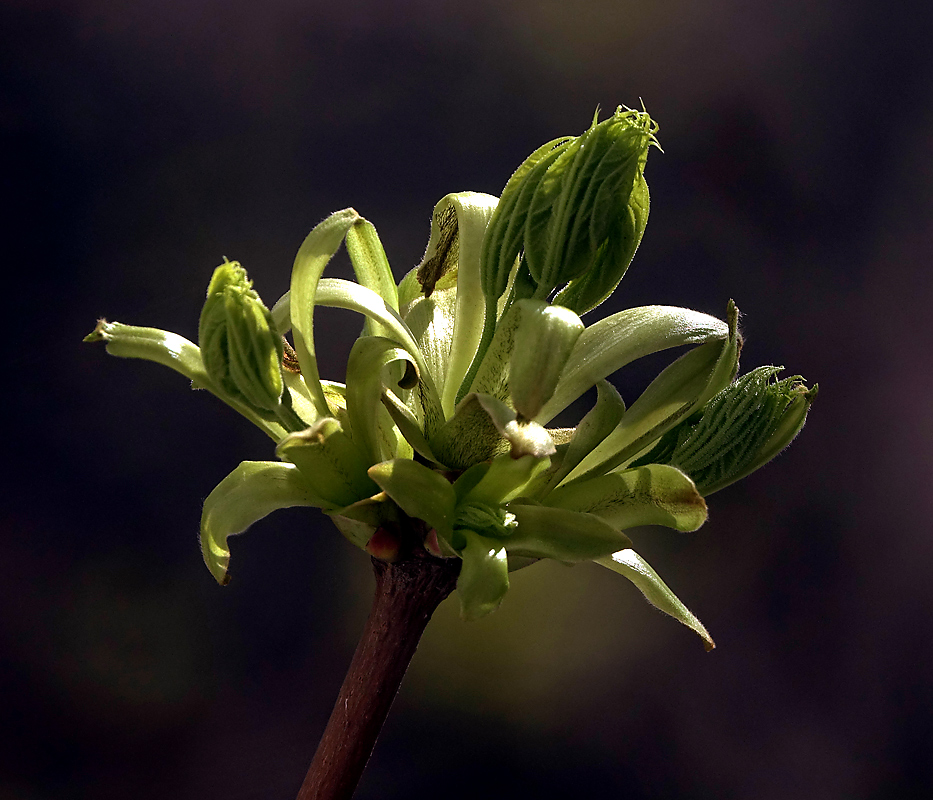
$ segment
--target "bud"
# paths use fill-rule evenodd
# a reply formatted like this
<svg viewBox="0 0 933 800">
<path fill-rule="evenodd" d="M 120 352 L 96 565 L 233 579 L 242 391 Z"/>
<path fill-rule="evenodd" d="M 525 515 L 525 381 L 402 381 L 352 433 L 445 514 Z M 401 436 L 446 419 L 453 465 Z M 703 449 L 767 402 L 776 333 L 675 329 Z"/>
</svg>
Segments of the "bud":
<svg viewBox="0 0 933 800">
<path fill-rule="evenodd" d="M 245 271 L 239 263 L 226 261 L 214 270 L 200 318 L 199 341 L 204 367 L 210 378 L 233 399 L 260 413 L 278 411 L 281 406 L 284 385 L 282 376 L 283 338 L 274 332 L 271 313 L 253 289 Z"/>
<path fill-rule="evenodd" d="M 556 288 L 563 287 L 560 303 L 582 314 L 606 298 L 620 281 L 639 243 L 647 220 L 648 196 L 643 174 L 648 148 L 654 143 L 657 126 L 647 113 L 619 107 L 610 119 L 592 125 L 582 136 L 557 140 L 539 149 L 522 164 L 506 185 L 484 241 L 482 259 L 483 288 L 488 298 L 502 295 L 516 257 L 522 252 L 522 265 L 516 281 L 537 299 L 547 299 Z"/>
<path fill-rule="evenodd" d="M 791 442 L 804 425 L 809 407 L 817 393 L 818 385 L 809 390 L 802 382 L 801 376 L 794 376 L 778 381 L 771 381 L 783 367 L 762 366 L 746 374 L 712 398 L 703 408 L 663 436 L 653 450 L 630 466 L 637 466 L 654 463 L 669 464 L 680 469 L 692 478 L 701 494 L 706 496 L 748 475 L 772 459 Z"/>
</svg>

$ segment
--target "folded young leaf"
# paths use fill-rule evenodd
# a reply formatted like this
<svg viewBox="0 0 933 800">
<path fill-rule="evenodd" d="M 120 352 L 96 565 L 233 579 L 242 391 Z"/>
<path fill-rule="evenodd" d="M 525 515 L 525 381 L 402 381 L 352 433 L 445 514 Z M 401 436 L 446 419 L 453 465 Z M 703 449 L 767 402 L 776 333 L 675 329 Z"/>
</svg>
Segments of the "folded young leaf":
<svg viewBox="0 0 933 800">
<path fill-rule="evenodd" d="M 277 509 L 298 506 L 321 506 L 325 502 L 312 491 L 310 486 L 294 465 L 277 462 L 256 462 L 244 461 L 215 487 L 204 502 L 200 530 L 200 542 L 205 563 L 221 586 L 229 582 L 228 569 L 230 554 L 226 538 L 244 531 L 255 522 Z"/>
<path fill-rule="evenodd" d="M 524 258 L 538 287 L 535 296 L 540 299 L 550 296 L 554 289 L 586 274 L 598 263 L 600 250 L 620 237 L 620 219 L 629 202 L 636 180 L 643 170 L 649 146 L 656 143 L 654 135 L 657 127 L 647 113 L 619 108 L 611 118 L 599 123 L 594 119 L 592 126 L 564 149 L 537 184 L 529 205 L 524 234 Z M 615 270 L 600 270 L 606 284 L 592 287 L 596 295 L 612 289 L 617 282 Z"/>
<path fill-rule="evenodd" d="M 525 225 L 532 197 L 538 184 L 543 178 L 549 166 L 563 154 L 575 137 L 566 136 L 550 141 L 537 149 L 519 166 L 510 178 L 504 189 L 482 245 L 481 260 L 481 278 L 483 294 L 488 298 L 498 299 L 505 291 L 517 257 L 524 246 Z"/>
<path fill-rule="evenodd" d="M 622 205 L 621 198 L 605 198 L 610 206 L 614 200 L 618 209 L 616 213 L 617 221 L 612 233 L 598 250 L 592 267 L 579 277 L 569 282 L 554 298 L 554 303 L 568 307 L 581 316 L 597 307 L 613 293 L 627 270 L 641 241 L 647 222 L 650 205 L 650 197 L 647 183 L 641 170 L 636 177 L 627 205 Z M 603 199 L 597 198 L 597 205 L 603 205 Z"/>
<path fill-rule="evenodd" d="M 505 548 L 502 542 L 482 536 L 468 530 L 464 533 L 466 543 L 461 552 L 463 562 L 457 584 L 457 589 L 461 606 L 461 617 L 468 621 L 478 619 L 495 610 L 501 602 L 509 587 L 508 570 L 508 562 Z"/>
<path fill-rule="evenodd" d="M 340 423 L 334 418 L 322 418 L 307 430 L 290 434 L 281 441 L 276 449 L 277 456 L 296 465 L 313 491 L 325 501 L 321 506 L 327 511 L 350 505 L 377 492 L 378 488 L 367 475 L 366 471 L 369 465 L 358 447 L 344 432 Z"/>
<path fill-rule="evenodd" d="M 396 459 L 375 465 L 369 469 L 368 474 L 377 485 L 409 516 L 424 521 L 446 539 L 450 538 L 456 502 L 456 495 L 450 482 L 440 474 L 416 462 L 404 459 Z"/>
<path fill-rule="evenodd" d="M 660 525 L 682 531 L 693 531 L 702 526 L 707 516 L 706 504 L 693 482 L 686 474 L 671 466 L 653 464 L 580 480 L 558 488 L 547 496 L 547 505 L 596 515 L 619 529 L 647 525 Z"/>
<path fill-rule="evenodd" d="M 644 306 L 619 312 L 596 322 L 586 328 L 580 336 L 561 374 L 556 390 L 535 419 L 544 425 L 595 384 L 638 358 L 666 349 L 691 344 L 700 344 L 729 338 L 728 324 L 709 315 L 687 309 L 667 306 Z"/>
<path fill-rule="evenodd" d="M 623 549 L 609 556 L 595 559 L 597 563 L 629 579 L 643 594 L 652 605 L 675 618 L 694 631 L 703 639 L 705 650 L 710 651 L 715 648 L 715 643 L 703 625 L 686 607 L 669 588 L 648 563 L 632 549 Z"/>
<path fill-rule="evenodd" d="M 225 260 L 213 273 L 199 320 L 199 344 L 205 369 L 214 383 L 239 402 L 265 416 L 282 409 L 284 384 L 282 375 L 283 339 L 274 329 L 271 314 L 255 290 L 244 269 L 239 263 Z M 301 420 L 288 418 L 294 430 L 301 427 Z"/>
<path fill-rule="evenodd" d="M 799 375 L 773 382 L 781 367 L 765 366 L 751 371 L 724 389 L 692 416 L 667 433 L 649 453 L 639 458 L 637 463 L 647 463 L 652 460 L 673 465 L 689 474 L 704 495 L 709 495 L 739 480 L 762 466 L 790 443 L 802 427 L 818 387 L 808 390 Z"/>
</svg>

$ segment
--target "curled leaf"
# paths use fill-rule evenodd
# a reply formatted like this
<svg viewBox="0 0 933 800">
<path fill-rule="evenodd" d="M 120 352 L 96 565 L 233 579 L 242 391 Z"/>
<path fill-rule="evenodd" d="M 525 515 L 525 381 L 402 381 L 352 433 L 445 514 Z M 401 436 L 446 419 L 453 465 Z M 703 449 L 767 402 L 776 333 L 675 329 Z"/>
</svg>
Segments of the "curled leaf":
<svg viewBox="0 0 933 800">
<path fill-rule="evenodd" d="M 256 462 L 244 461 L 215 487 L 205 500 L 201 519 L 200 540 L 204 560 L 211 573 L 222 586 L 230 581 L 228 570 L 230 553 L 226 538 L 244 531 L 255 522 L 277 509 L 298 506 L 321 506 L 323 502 L 312 490 L 294 465 L 277 462 Z"/>
</svg>

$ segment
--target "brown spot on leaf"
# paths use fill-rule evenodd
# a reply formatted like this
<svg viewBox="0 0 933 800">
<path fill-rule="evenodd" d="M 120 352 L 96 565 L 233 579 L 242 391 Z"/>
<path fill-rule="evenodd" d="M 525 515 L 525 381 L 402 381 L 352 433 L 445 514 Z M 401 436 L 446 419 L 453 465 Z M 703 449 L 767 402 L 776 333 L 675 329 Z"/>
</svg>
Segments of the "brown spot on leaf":
<svg viewBox="0 0 933 800">
<path fill-rule="evenodd" d="M 434 252 L 430 257 L 425 259 L 418 268 L 417 277 L 425 297 L 430 297 L 437 283 L 444 274 L 457 265 L 459 256 L 459 234 L 456 210 L 453 205 L 448 205 L 434 218 L 439 230 L 439 238 Z"/>
</svg>

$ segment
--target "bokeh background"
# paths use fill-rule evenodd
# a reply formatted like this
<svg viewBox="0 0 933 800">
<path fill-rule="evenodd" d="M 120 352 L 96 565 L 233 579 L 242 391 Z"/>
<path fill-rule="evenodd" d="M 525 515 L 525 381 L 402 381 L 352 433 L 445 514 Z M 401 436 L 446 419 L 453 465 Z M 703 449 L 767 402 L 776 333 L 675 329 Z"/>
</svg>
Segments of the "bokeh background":
<svg viewBox="0 0 933 800">
<path fill-rule="evenodd" d="M 99 316 L 196 335 L 199 309 L 212 268 L 225 256 L 242 261 L 270 305 L 287 286 L 292 256 L 308 230 L 332 210 L 352 205 L 376 224 L 398 277 L 421 259 L 432 205 L 447 192 L 471 189 L 497 194 L 522 158 L 546 140 L 584 130 L 596 109 L 643 103 L 662 126 L 647 171 L 653 202 L 647 236 L 609 311 L 649 303 L 684 305 L 721 316 L 731 296 L 744 312 L 744 368 L 774 362 L 821 385 L 806 431 L 788 452 L 755 476 L 712 497 L 710 522 L 696 534 L 638 531 L 640 549 L 710 629 L 719 647 L 708 655 L 690 632 L 649 608 L 631 585 L 594 565 L 537 567 L 518 573 L 499 613 L 468 626 L 447 600 L 428 629 L 359 790 L 358 798 L 485 797 L 774 798 L 925 798 L 933 795 L 933 369 L 930 325 L 933 216 L 933 60 L 927 4 L 831 0 L 773 2 L 629 0 L 347 0 L 3 0 L 0 4 L 0 112 L 5 270 L 3 436 L 6 471 L 0 517 L 0 798 L 285 798 L 294 797 L 326 720 L 367 611 L 372 586 L 368 562 L 315 511 L 279 511 L 233 542 L 233 584 L 219 589 L 201 563 L 196 536 L 201 500 L 240 460 L 273 458 L 271 442 L 211 396 L 191 393 L 180 376 L 149 363 L 120 361 L 80 341 Z M 324 376 L 338 379 L 359 320 L 337 311 L 318 317 Z M 629 402 L 664 361 L 615 376 Z M 329 274 L 349 272 L 343 256 Z"/>
</svg>

